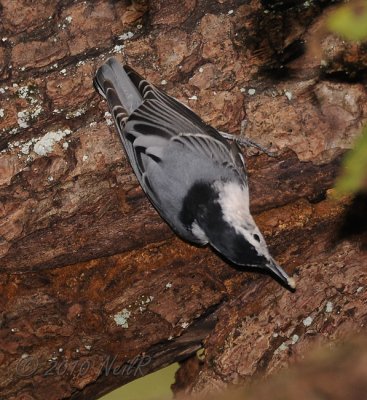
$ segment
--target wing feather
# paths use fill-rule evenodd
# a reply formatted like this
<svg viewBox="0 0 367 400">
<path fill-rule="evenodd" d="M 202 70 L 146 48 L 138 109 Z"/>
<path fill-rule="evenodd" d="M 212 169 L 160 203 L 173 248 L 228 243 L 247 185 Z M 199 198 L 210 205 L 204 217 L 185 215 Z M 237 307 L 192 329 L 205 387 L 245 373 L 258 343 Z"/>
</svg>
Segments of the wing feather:
<svg viewBox="0 0 367 400">
<path fill-rule="evenodd" d="M 241 160 L 241 154 L 238 148 L 230 143 L 220 135 L 218 131 L 207 124 L 189 108 L 151 84 L 130 67 L 117 65 L 118 61 L 108 61 L 96 75 L 96 86 L 103 91 L 108 101 L 114 121 L 134 171 L 147 194 L 153 199 L 157 198 L 146 171 L 156 163 L 161 163 L 167 148 L 174 142 L 182 144 L 185 148 L 182 152 L 189 151 L 199 157 L 205 157 L 235 172 L 242 180 L 246 179 L 244 164 Z M 126 88 L 132 88 L 133 96 L 126 92 Z M 126 100 L 133 98 L 132 103 L 126 104 Z"/>
</svg>

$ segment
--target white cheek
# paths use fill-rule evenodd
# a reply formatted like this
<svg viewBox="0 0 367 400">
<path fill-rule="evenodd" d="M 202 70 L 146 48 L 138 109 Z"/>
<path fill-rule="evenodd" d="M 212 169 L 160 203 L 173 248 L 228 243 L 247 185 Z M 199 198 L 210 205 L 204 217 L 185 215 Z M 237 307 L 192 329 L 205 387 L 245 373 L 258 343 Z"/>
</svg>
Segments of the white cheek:
<svg viewBox="0 0 367 400">
<path fill-rule="evenodd" d="M 224 220 L 237 231 L 236 232 L 244 236 L 244 237 L 256 250 L 259 255 L 268 258 L 270 257 L 265 241 L 250 213 L 249 206 L 249 195 L 248 188 L 233 182 L 227 183 L 218 183 L 217 187 L 219 195 L 219 203 L 221 206 Z M 260 238 L 260 243 L 253 237 L 256 233 Z"/>
<path fill-rule="evenodd" d="M 245 238 L 256 250 L 259 256 L 262 256 L 266 258 L 269 258 L 270 256 L 266 243 L 262 235 L 256 227 L 255 223 L 253 221 L 253 223 L 255 227 L 250 230 L 246 229 L 247 228 L 241 227 L 237 228 L 238 233 L 242 234 Z M 255 233 L 256 234 L 260 237 L 260 242 L 257 241 L 254 237 Z"/>
<path fill-rule="evenodd" d="M 242 221 L 246 220 L 250 216 L 249 207 L 249 194 L 247 188 L 236 183 L 231 182 L 229 183 L 219 183 L 217 186 L 219 194 L 219 203 L 222 209 L 224 220 L 232 226 L 236 227 L 236 226 L 240 225 Z"/>
</svg>

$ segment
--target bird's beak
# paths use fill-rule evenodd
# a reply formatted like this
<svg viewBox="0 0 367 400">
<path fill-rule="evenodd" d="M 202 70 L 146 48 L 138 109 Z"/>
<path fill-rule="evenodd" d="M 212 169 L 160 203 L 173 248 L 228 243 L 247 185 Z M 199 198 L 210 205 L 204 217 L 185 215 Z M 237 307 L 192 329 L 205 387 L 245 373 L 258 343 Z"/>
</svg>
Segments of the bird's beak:
<svg viewBox="0 0 367 400">
<path fill-rule="evenodd" d="M 266 268 L 268 269 L 281 280 L 284 284 L 288 286 L 289 288 L 294 289 L 296 288 L 296 284 L 294 278 L 289 277 L 285 271 L 275 262 L 276 261 L 272 259 L 266 264 Z"/>
</svg>

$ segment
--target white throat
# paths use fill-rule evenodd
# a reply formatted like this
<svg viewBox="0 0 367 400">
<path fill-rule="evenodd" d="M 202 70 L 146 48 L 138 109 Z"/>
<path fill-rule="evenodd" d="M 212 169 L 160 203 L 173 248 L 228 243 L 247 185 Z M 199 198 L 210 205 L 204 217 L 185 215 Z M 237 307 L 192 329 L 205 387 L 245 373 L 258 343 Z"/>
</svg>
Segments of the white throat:
<svg viewBox="0 0 367 400">
<path fill-rule="evenodd" d="M 219 200 L 218 200 L 222 210 L 224 219 L 228 224 L 234 228 L 237 233 L 243 235 L 248 242 L 255 247 L 258 254 L 270 259 L 271 257 L 268 251 L 265 241 L 254 220 L 250 212 L 249 205 L 249 191 L 247 187 L 235 182 L 218 182 L 214 183 L 219 195 Z M 261 241 L 256 240 L 257 236 Z"/>
<path fill-rule="evenodd" d="M 218 192 L 219 196 L 219 203 L 221 206 L 223 214 L 225 221 L 236 228 L 236 226 L 239 226 L 250 217 L 252 218 L 249 209 L 249 193 L 248 188 L 243 186 L 238 183 L 232 182 L 216 182 L 215 187 Z"/>
</svg>

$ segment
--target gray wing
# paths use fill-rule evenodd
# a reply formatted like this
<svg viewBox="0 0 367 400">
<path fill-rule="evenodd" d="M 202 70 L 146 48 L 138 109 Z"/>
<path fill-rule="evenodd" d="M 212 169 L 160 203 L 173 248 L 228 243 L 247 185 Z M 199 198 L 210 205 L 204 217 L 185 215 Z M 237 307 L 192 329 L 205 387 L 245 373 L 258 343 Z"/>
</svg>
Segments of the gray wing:
<svg viewBox="0 0 367 400">
<path fill-rule="evenodd" d="M 236 173 L 239 179 L 246 183 L 245 169 L 242 155 L 236 143 L 231 144 L 220 135 L 218 131 L 208 125 L 190 109 L 170 96 L 161 91 L 149 83 L 129 67 L 125 66 L 128 75 L 142 96 L 142 104 L 133 111 L 127 119 L 114 119 L 133 168 L 144 190 L 158 208 L 157 200 L 159 196 L 156 192 L 159 188 L 152 186 L 149 172 L 154 170 L 154 163 L 164 163 L 164 155 L 168 148 L 175 142 L 182 144 L 182 154 L 191 153 L 197 157 L 203 157 L 208 158 L 213 162 Z"/>
<path fill-rule="evenodd" d="M 219 134 L 217 130 L 207 124 L 189 108 L 149 83 L 129 66 L 121 66 L 116 59 L 111 58 L 98 70 L 95 79 L 95 85 L 98 90 L 107 100 L 116 126 L 130 162 L 137 177 L 145 192 L 163 217 L 172 225 L 172 215 L 167 215 L 167 207 L 174 207 L 174 202 L 182 196 L 196 179 L 233 177 L 246 184 L 246 175 L 242 155 L 236 143 L 231 144 Z"/>
</svg>

